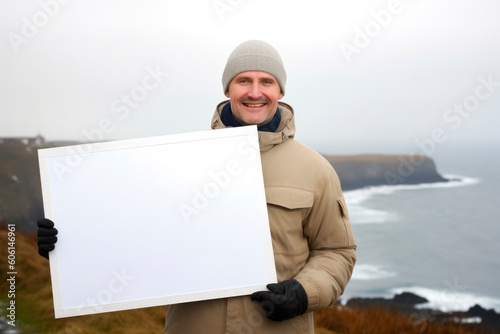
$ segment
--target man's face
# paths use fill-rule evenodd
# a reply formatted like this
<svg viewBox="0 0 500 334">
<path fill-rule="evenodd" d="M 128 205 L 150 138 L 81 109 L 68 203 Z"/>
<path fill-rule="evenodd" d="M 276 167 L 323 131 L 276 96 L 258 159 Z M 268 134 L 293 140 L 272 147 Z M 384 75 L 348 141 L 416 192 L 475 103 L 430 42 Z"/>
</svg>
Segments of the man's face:
<svg viewBox="0 0 500 334">
<path fill-rule="evenodd" d="M 230 82 L 226 96 L 230 99 L 231 107 L 233 115 L 238 122 L 244 125 L 256 125 L 260 126 L 266 124 L 272 120 L 277 109 L 279 99 L 283 97 L 278 81 L 269 73 L 261 71 L 248 71 L 237 74 Z"/>
</svg>

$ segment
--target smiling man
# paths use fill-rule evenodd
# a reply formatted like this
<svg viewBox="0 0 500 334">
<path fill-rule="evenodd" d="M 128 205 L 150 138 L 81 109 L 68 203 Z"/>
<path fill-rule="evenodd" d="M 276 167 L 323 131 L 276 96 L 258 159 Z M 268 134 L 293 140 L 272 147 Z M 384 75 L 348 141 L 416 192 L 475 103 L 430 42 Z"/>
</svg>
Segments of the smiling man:
<svg viewBox="0 0 500 334">
<path fill-rule="evenodd" d="M 268 212 L 278 283 L 267 285 L 268 291 L 258 291 L 248 296 L 172 305 L 167 308 L 165 334 L 194 333 L 221 334 L 225 333 L 294 334 L 314 334 L 313 316 L 312 312 L 333 304 L 343 292 L 351 276 L 356 259 L 355 251 L 356 245 L 352 234 L 347 211 L 339 180 L 331 165 L 319 154 L 294 140 L 295 131 L 294 112 L 291 106 L 279 101 L 285 95 L 286 74 L 281 57 L 274 47 L 263 41 L 251 40 L 241 44 L 230 54 L 223 73 L 222 80 L 224 94 L 229 98 L 218 105 L 212 119 L 212 128 L 217 129 L 257 124 Z"/>
</svg>

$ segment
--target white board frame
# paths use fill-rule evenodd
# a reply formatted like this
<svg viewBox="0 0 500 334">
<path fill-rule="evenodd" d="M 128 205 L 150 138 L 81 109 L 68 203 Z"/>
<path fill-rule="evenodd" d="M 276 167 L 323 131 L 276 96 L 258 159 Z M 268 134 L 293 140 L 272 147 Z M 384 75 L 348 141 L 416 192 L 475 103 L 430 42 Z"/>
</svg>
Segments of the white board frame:
<svg viewBox="0 0 500 334">
<path fill-rule="evenodd" d="M 59 147 L 38 150 L 45 217 L 54 220 L 59 233 L 55 250 L 49 253 L 55 317 L 59 318 L 245 295 L 264 289 L 267 283 L 277 282 L 267 210 L 256 125 L 164 136 Z M 141 193 L 119 190 L 145 182 L 150 187 Z M 146 223 L 158 218 L 158 223 L 147 224 L 148 231 L 141 231 L 143 212 L 153 215 Z M 173 238 L 164 238 L 176 230 L 178 238 L 199 238 L 180 243 Z M 208 239 L 214 246 L 204 248 L 209 255 L 199 249 Z M 180 203 L 163 208 L 159 203 L 172 203 L 177 196 Z M 168 265 L 160 265 L 166 258 L 177 273 L 172 274 Z M 141 182 L 132 182 L 126 175 L 137 175 Z M 172 168 L 175 179 L 161 168 Z M 161 194 L 156 197 L 144 199 L 148 194 Z M 152 265 L 137 265 L 138 259 Z M 152 163 L 148 159 L 153 156 L 159 160 Z M 192 273 L 197 270 L 199 274 L 196 281 Z M 170 164 L 166 163 L 165 152 L 168 153 Z M 207 257 L 203 263 L 198 262 L 203 255 Z M 110 192 L 120 199 L 109 197 Z M 140 291 L 147 286 L 148 293 Z M 199 162 L 197 155 L 205 158 Z M 115 221 L 114 216 L 119 216 L 120 221 Z M 229 248 L 223 253 L 226 243 Z"/>
</svg>

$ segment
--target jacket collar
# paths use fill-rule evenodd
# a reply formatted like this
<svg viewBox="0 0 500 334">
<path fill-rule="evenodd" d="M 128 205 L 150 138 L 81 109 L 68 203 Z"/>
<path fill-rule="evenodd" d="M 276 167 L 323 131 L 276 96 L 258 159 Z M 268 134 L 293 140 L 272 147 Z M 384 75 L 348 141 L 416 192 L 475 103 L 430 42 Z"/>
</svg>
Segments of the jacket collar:
<svg viewBox="0 0 500 334">
<path fill-rule="evenodd" d="M 294 112 L 291 106 L 283 102 L 279 102 L 278 105 L 281 115 L 281 121 L 276 132 L 267 132 L 259 131 L 258 133 L 259 137 L 260 151 L 264 152 L 268 151 L 276 145 L 278 145 L 290 138 L 293 138 L 295 134 Z M 221 119 L 222 108 L 229 103 L 229 99 L 218 104 L 212 118 L 211 129 L 217 129 L 226 128 Z"/>
</svg>

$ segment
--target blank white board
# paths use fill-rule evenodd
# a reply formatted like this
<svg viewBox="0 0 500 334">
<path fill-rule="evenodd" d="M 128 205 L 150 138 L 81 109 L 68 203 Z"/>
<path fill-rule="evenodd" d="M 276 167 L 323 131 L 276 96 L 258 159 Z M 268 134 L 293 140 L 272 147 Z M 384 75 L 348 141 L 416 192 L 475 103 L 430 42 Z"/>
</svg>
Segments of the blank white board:
<svg viewBox="0 0 500 334">
<path fill-rule="evenodd" d="M 243 127 L 147 138 L 43 149 L 39 150 L 39 158 L 45 216 L 54 221 L 59 233 L 56 248 L 49 256 L 56 318 L 243 295 L 264 289 L 267 283 L 276 282 L 276 276 L 268 218 L 256 126 Z"/>
</svg>

